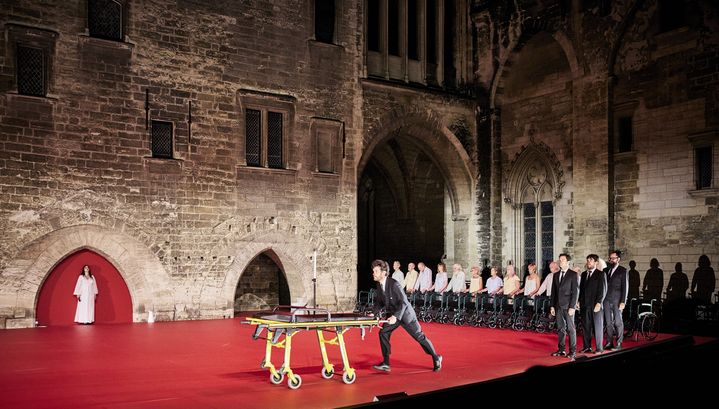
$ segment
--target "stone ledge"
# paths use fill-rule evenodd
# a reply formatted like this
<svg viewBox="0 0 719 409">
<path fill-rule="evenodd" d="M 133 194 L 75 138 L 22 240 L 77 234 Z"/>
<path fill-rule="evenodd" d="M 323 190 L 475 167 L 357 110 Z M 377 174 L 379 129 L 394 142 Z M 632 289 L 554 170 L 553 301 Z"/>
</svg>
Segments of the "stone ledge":
<svg viewBox="0 0 719 409">
<path fill-rule="evenodd" d="M 94 37 L 84 34 L 79 34 L 78 37 L 79 42 L 83 47 L 102 48 L 100 49 L 110 50 L 127 53 L 129 56 L 134 48 L 134 44 L 129 42 L 108 40 Z"/>
<path fill-rule="evenodd" d="M 692 197 L 719 197 L 719 188 L 711 188 L 709 189 L 691 190 L 687 193 Z"/>
<path fill-rule="evenodd" d="M 341 175 L 339 173 L 333 172 L 324 172 L 314 171 L 310 173 L 315 177 L 332 178 L 339 178 Z"/>
</svg>

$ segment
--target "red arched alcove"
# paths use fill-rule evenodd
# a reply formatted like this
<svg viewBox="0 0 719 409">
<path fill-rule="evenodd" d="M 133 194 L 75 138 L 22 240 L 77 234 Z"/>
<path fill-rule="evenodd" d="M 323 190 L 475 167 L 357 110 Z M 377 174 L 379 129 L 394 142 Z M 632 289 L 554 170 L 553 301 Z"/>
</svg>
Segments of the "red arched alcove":
<svg viewBox="0 0 719 409">
<path fill-rule="evenodd" d="M 122 277 L 118 271 L 110 262 L 100 255 L 92 251 L 84 249 L 72 254 L 60 262 L 50 273 L 40 289 L 37 305 L 36 318 L 39 326 L 73 325 L 77 301 L 73 293 L 77 279 L 84 265 L 88 265 L 96 280 L 98 291 L 95 307 L 95 323 L 99 324 L 114 323 L 132 323 L 132 302 L 129 291 Z"/>
</svg>

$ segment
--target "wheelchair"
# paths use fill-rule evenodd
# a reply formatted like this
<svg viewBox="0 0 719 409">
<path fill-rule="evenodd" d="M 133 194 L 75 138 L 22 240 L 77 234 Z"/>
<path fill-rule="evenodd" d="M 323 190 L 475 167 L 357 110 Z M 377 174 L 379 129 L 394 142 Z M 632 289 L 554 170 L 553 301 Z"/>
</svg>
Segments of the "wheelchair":
<svg viewBox="0 0 719 409">
<path fill-rule="evenodd" d="M 648 301 L 635 298 L 631 298 L 629 305 L 628 321 L 625 325 L 625 337 L 634 339 L 635 341 L 639 340 L 640 335 L 647 340 L 654 340 L 659 335 L 659 316 L 662 304 L 661 300 L 653 299 Z"/>
<path fill-rule="evenodd" d="M 535 298 L 535 312 L 531 320 L 534 330 L 539 333 L 550 332 L 556 330 L 556 318 L 550 314 L 551 304 L 551 298 L 546 296 L 540 296 Z"/>
<path fill-rule="evenodd" d="M 371 311 L 374 305 L 375 289 L 372 289 L 368 291 L 359 291 L 357 301 L 354 312 L 359 313 L 363 313 L 367 311 Z"/>
</svg>

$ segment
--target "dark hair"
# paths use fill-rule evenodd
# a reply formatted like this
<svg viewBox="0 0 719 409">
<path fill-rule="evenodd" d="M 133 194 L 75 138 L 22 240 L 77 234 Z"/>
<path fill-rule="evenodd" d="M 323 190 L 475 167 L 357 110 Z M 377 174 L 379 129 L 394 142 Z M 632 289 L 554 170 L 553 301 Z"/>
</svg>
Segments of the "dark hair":
<svg viewBox="0 0 719 409">
<path fill-rule="evenodd" d="M 711 266 L 711 263 L 709 257 L 706 255 L 701 255 L 698 260 L 698 266 L 706 268 Z"/>
<path fill-rule="evenodd" d="M 388 264 L 383 260 L 382 260 L 376 259 L 378 260 L 374 260 L 371 265 L 372 269 L 375 267 L 379 266 L 382 272 L 388 273 L 389 269 Z"/>
<path fill-rule="evenodd" d="M 90 269 L 89 265 L 83 265 L 83 266 L 80 272 L 80 276 L 84 275 L 84 268 L 87 267 L 88 269 L 88 273 L 90 277 L 93 277 L 93 275 Z"/>
<path fill-rule="evenodd" d="M 650 267 L 653 268 L 658 268 L 660 266 L 659 262 L 657 258 L 652 258 L 650 261 Z"/>
<path fill-rule="evenodd" d="M 437 266 L 438 270 L 439 270 L 440 265 L 445 273 L 446 271 L 446 264 L 442 262 L 439 262 Z"/>
<path fill-rule="evenodd" d="M 614 250 L 610 252 L 610 256 L 613 253 L 617 255 L 618 258 L 621 258 L 622 256 L 622 252 L 619 250 Z"/>
<path fill-rule="evenodd" d="M 597 262 L 599 258 L 598 255 L 594 254 L 590 254 L 585 258 L 594 260 L 594 262 Z"/>
<path fill-rule="evenodd" d="M 563 256 L 568 260 L 566 261 L 571 261 L 571 256 L 569 254 L 565 253 L 560 253 L 562 254 L 559 254 L 558 258 L 561 258 Z"/>
</svg>

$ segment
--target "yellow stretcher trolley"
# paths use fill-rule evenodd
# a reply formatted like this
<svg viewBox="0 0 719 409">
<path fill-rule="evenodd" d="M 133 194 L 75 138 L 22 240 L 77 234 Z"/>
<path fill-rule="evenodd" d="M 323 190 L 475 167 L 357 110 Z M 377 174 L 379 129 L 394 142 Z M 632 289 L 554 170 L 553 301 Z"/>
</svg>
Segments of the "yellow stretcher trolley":
<svg viewBox="0 0 719 409">
<path fill-rule="evenodd" d="M 330 313 L 327 309 L 317 308 L 286 306 L 278 306 L 271 311 L 256 313 L 251 317 L 247 317 L 243 323 L 257 326 L 253 335 L 253 339 L 261 338 L 263 331 L 267 329 L 265 356 L 261 364 L 261 368 L 267 368 L 270 373 L 270 381 L 274 384 L 282 383 L 286 374 L 288 386 L 292 389 L 298 389 L 302 382 L 300 375 L 294 373 L 291 368 L 291 345 L 292 337 L 303 330 L 316 331 L 323 363 L 321 374 L 324 379 L 331 379 L 335 375 L 334 365 L 328 361 L 326 345 L 339 345 L 343 363 L 343 383 L 352 384 L 356 379 L 356 372 L 350 365 L 344 340 L 343 334 L 351 328 L 361 328 L 363 340 L 365 330 L 386 322 L 362 314 L 348 313 Z M 284 348 L 284 362 L 278 370 L 271 362 L 272 348 Z M 330 339 L 325 338 L 324 332 L 331 332 L 336 335 Z"/>
</svg>

